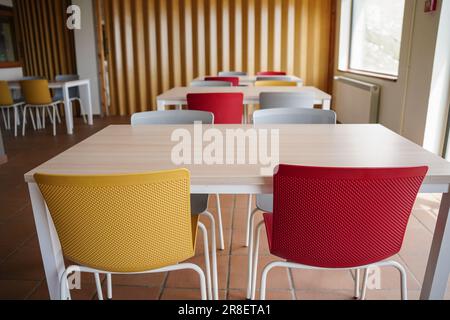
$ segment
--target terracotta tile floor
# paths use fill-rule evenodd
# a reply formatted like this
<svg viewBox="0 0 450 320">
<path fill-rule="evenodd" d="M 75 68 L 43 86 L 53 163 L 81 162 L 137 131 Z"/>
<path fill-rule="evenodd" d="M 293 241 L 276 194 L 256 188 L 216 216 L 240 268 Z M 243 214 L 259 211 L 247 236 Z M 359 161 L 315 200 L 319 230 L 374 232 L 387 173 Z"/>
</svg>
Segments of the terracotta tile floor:
<svg viewBox="0 0 450 320">
<path fill-rule="evenodd" d="M 36 132 L 28 130 L 26 137 L 14 138 L 10 132 L 2 131 L 9 159 L 7 164 L 0 166 L 0 299 L 48 299 L 47 289 L 26 185 L 23 181 L 23 173 L 56 155 L 108 125 L 114 123 L 128 123 L 129 119 L 116 117 L 105 119 L 95 118 L 95 126 L 89 127 L 76 120 L 75 135 L 67 136 L 63 125 L 58 126 L 58 136 L 52 137 L 49 130 Z M 237 300 L 245 298 L 246 274 L 246 250 L 243 246 L 245 239 L 245 220 L 247 196 L 222 196 L 221 200 L 224 220 L 226 249 L 220 252 L 218 257 L 220 294 L 221 299 Z M 349 273 L 337 271 L 291 271 L 292 283 L 285 269 L 276 269 L 271 274 L 268 284 L 268 299 L 351 299 L 353 282 Z M 396 258 L 408 268 L 409 299 L 418 299 L 434 228 L 440 195 L 421 195 L 417 201 L 414 212 L 409 224 L 403 249 Z M 199 299 L 197 277 L 191 271 L 162 274 L 113 277 L 115 299 Z M 398 274 L 395 270 L 382 269 L 381 290 L 372 290 L 368 292 L 368 299 L 396 299 L 400 298 Z M 71 292 L 73 299 L 96 299 L 95 287 L 92 275 L 82 275 L 82 289 Z M 261 246 L 263 256 L 261 260 L 263 264 L 273 260 L 267 251 L 267 246 L 264 239 Z M 197 256 L 191 260 L 203 265 L 202 246 L 200 240 Z M 210 211 L 216 214 L 215 200 L 212 196 Z M 450 292 L 445 298 L 450 299 Z"/>
</svg>

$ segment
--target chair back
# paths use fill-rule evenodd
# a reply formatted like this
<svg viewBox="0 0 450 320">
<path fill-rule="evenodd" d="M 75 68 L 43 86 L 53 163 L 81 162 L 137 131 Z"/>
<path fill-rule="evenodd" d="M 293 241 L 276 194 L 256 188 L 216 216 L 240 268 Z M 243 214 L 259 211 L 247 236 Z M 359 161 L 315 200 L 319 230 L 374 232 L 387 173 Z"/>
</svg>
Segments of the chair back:
<svg viewBox="0 0 450 320">
<path fill-rule="evenodd" d="M 286 108 L 307 108 L 311 109 L 314 108 L 315 100 L 315 93 L 311 91 L 305 91 L 299 92 L 264 92 L 260 94 L 260 109 Z"/>
<path fill-rule="evenodd" d="M 256 81 L 292 81 L 292 78 L 288 76 L 257 76 L 256 79 Z"/>
<path fill-rule="evenodd" d="M 204 124 L 214 124 L 214 115 L 209 112 L 189 110 L 174 110 L 172 111 L 155 111 L 136 113 L 132 115 L 131 121 L 131 125 L 135 126 L 138 125 L 170 125 L 193 124 L 196 122 L 200 122 Z"/>
<path fill-rule="evenodd" d="M 248 75 L 247 72 L 235 71 L 222 71 L 217 74 L 221 77 L 233 77 L 246 76 Z"/>
<path fill-rule="evenodd" d="M 327 168 L 280 165 L 274 176 L 274 207 L 271 252 L 286 260 L 310 266 L 325 268 L 350 268 L 368 265 L 391 257 L 400 251 L 410 215 L 418 193 L 428 169 L 427 167 L 400 168 Z"/>
<path fill-rule="evenodd" d="M 254 112 L 253 117 L 253 122 L 255 125 L 264 124 L 336 124 L 336 113 L 331 110 L 308 109 L 296 108 L 279 108 L 275 109 L 259 110 Z"/>
<path fill-rule="evenodd" d="M 192 87 L 229 87 L 233 86 L 231 82 L 223 81 L 194 81 L 189 85 Z"/>
<path fill-rule="evenodd" d="M 73 262 L 95 269 L 108 272 L 142 272 L 160 268 L 181 262 L 194 256 L 195 235 L 190 212 L 190 174 L 186 169 L 138 174 L 94 176 L 71 176 L 36 174 L 35 179 L 46 202 L 60 241 L 64 255 Z"/>
<path fill-rule="evenodd" d="M 256 81 L 255 84 L 256 87 L 270 87 L 274 86 L 283 87 L 296 87 L 297 85 L 297 83 L 292 81 L 273 81 L 267 80 L 269 81 L 263 80 L 265 81 Z"/>
<path fill-rule="evenodd" d="M 131 123 L 133 126 L 140 125 L 172 125 L 193 124 L 196 122 L 202 122 L 202 124 L 214 124 L 214 115 L 210 112 L 187 110 L 177 110 L 175 111 L 159 111 L 136 113 L 131 117 Z M 205 212 L 208 208 L 208 203 L 209 195 L 205 194 L 193 194 L 191 197 L 191 212 L 194 216 Z"/>
<path fill-rule="evenodd" d="M 240 77 L 205 77 L 205 81 L 220 81 L 229 82 L 233 85 L 231 86 L 239 86 L 240 79 L 238 78 Z"/>
<path fill-rule="evenodd" d="M 14 100 L 11 93 L 9 86 L 7 81 L 0 81 L 0 106 L 9 106 L 14 104 Z"/>
<path fill-rule="evenodd" d="M 26 104 L 33 105 L 47 105 L 53 102 L 50 92 L 48 82 L 47 80 L 26 80 L 20 82 L 22 93 Z"/>
<path fill-rule="evenodd" d="M 257 76 L 285 76 L 287 75 L 286 72 L 278 71 L 265 71 L 261 72 L 259 72 L 258 71 Z"/>
<path fill-rule="evenodd" d="M 243 103 L 244 95 L 241 93 L 199 93 L 195 94 L 188 94 L 187 98 L 189 110 L 193 110 L 210 112 L 214 114 L 214 120 L 215 124 L 241 124 L 243 117 Z"/>
</svg>

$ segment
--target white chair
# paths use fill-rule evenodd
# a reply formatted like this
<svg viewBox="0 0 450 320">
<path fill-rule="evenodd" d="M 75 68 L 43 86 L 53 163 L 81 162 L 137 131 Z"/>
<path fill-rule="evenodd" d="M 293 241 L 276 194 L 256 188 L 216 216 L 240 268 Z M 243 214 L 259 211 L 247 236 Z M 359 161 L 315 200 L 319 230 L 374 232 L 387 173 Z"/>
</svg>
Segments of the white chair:
<svg viewBox="0 0 450 320">
<path fill-rule="evenodd" d="M 19 108 L 24 105 L 24 100 L 14 100 L 8 85 L 7 81 L 0 81 L 0 109 L 1 109 L 5 127 L 5 129 L 10 130 L 11 128 L 10 110 L 12 110 L 14 115 L 14 135 L 17 136 L 17 128 L 20 123 L 19 116 Z"/>
<path fill-rule="evenodd" d="M 193 124 L 196 122 L 200 122 L 204 124 L 214 124 L 214 115 L 208 112 L 187 110 L 175 110 L 173 111 L 156 111 L 137 113 L 133 114 L 131 121 L 131 126 L 146 125 L 174 125 Z M 211 223 L 212 243 L 212 254 L 213 276 L 214 299 L 218 301 L 218 286 L 216 242 L 215 220 L 212 214 L 208 212 L 208 203 L 209 195 L 191 195 L 191 213 L 194 215 L 202 214 L 209 218 Z M 219 229 L 219 235 L 223 240 L 223 230 L 221 213 L 218 209 Z"/>
<path fill-rule="evenodd" d="M 219 71 L 219 76 L 224 77 L 235 77 L 246 76 L 248 75 L 247 72 L 235 71 L 221 71 L 220 73 Z"/>
<path fill-rule="evenodd" d="M 336 124 L 336 115 L 334 111 L 328 110 L 309 109 L 297 108 L 279 108 L 275 109 L 259 110 L 254 112 L 253 117 L 254 126 L 269 124 Z M 249 247 L 248 274 L 249 274 L 248 283 L 247 298 L 251 298 L 251 277 L 253 248 L 250 240 L 252 239 L 254 221 L 255 217 L 258 212 L 273 212 L 273 195 L 256 195 L 256 208 L 252 211 L 251 202 L 252 204 L 252 197 L 250 194 L 249 199 L 249 204 L 247 216 L 246 247 Z M 355 291 L 355 296 L 359 297 L 359 290 Z M 359 273 L 355 276 L 359 278 Z"/>
<path fill-rule="evenodd" d="M 231 87 L 232 85 L 232 83 L 231 82 L 221 81 L 194 81 L 189 85 L 192 87 Z"/>
<path fill-rule="evenodd" d="M 314 108 L 315 100 L 315 92 L 304 90 L 306 91 L 300 92 L 264 92 L 260 94 L 260 109 L 288 108 L 307 108 L 311 109 Z"/>
</svg>

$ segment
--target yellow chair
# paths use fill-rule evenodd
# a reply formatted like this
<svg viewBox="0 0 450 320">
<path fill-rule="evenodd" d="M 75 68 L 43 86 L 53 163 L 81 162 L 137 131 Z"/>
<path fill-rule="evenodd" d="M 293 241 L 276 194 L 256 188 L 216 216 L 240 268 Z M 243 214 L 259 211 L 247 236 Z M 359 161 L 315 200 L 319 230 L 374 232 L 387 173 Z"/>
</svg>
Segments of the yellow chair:
<svg viewBox="0 0 450 320">
<path fill-rule="evenodd" d="M 35 174 L 35 179 L 46 202 L 60 241 L 64 256 L 76 264 L 65 269 L 61 279 L 61 300 L 71 299 L 66 276 L 76 271 L 94 273 L 99 299 L 103 299 L 99 273 L 118 274 L 136 274 L 165 272 L 186 269 L 194 270 L 200 277 L 201 298 L 206 300 L 206 290 L 205 275 L 200 267 L 191 263 L 180 263 L 194 256 L 198 227 L 204 232 L 205 257 L 208 279 L 210 285 L 210 272 L 207 230 L 199 221 L 198 216 L 192 216 L 190 210 L 190 173 L 184 169 L 169 171 L 139 174 L 119 175 L 74 176 Z"/>
<path fill-rule="evenodd" d="M 42 109 L 42 127 L 45 128 L 45 112 L 47 112 L 53 125 L 53 135 L 56 136 L 56 129 L 57 107 L 60 104 L 64 104 L 64 101 L 60 100 L 56 100 L 52 99 L 52 98 L 47 80 L 28 80 L 20 82 L 22 93 L 24 97 L 25 101 L 24 113 L 23 118 L 26 119 L 27 111 L 29 108 L 33 108 L 37 109 L 38 122 L 39 120 L 39 110 Z M 27 122 L 23 121 L 22 135 L 25 135 L 25 128 Z M 52 112 L 51 114 L 49 108 L 52 108 Z"/>
<path fill-rule="evenodd" d="M 4 81 L 0 81 L 0 108 L 1 110 L 6 130 L 11 130 L 10 113 L 11 108 L 14 114 L 14 135 L 17 136 L 17 126 L 20 124 L 19 119 L 18 108 L 24 104 L 24 102 L 20 100 L 14 100 L 9 87 L 8 82 Z M 5 113 L 6 110 L 6 115 Z"/>
<path fill-rule="evenodd" d="M 288 81 L 276 81 L 268 80 L 266 81 L 256 81 L 255 84 L 256 87 L 271 87 L 275 86 L 282 87 L 296 87 L 297 85 L 297 83 L 296 82 Z"/>
</svg>

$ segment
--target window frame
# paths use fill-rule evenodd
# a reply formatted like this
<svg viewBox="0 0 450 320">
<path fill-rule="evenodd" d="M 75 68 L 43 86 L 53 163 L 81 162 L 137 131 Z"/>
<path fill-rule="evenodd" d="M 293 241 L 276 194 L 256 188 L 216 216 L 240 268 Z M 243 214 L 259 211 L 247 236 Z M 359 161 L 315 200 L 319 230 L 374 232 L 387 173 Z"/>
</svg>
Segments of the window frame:
<svg viewBox="0 0 450 320">
<path fill-rule="evenodd" d="M 14 53 L 16 60 L 14 61 L 10 61 L 0 62 L 0 69 L 9 68 L 15 68 L 22 67 L 22 64 L 19 57 L 19 53 L 17 39 L 16 25 L 14 19 L 14 13 L 13 8 L 8 7 L 0 5 L 0 21 L 5 21 L 10 22 L 12 29 L 13 47 Z"/>
<path fill-rule="evenodd" d="M 341 0 L 340 17 L 340 28 L 339 37 L 340 39 L 339 44 L 338 71 L 341 72 L 354 74 L 364 76 L 397 82 L 400 74 L 400 65 L 396 76 L 394 75 L 385 73 L 366 70 L 355 69 L 350 67 L 351 63 L 352 42 L 354 21 L 353 16 L 354 12 L 353 11 L 354 6 L 353 3 L 354 0 Z M 406 9 L 405 7 L 403 18 L 403 28 L 404 28 Z M 400 51 L 403 44 L 403 30 L 400 45 Z"/>
</svg>

